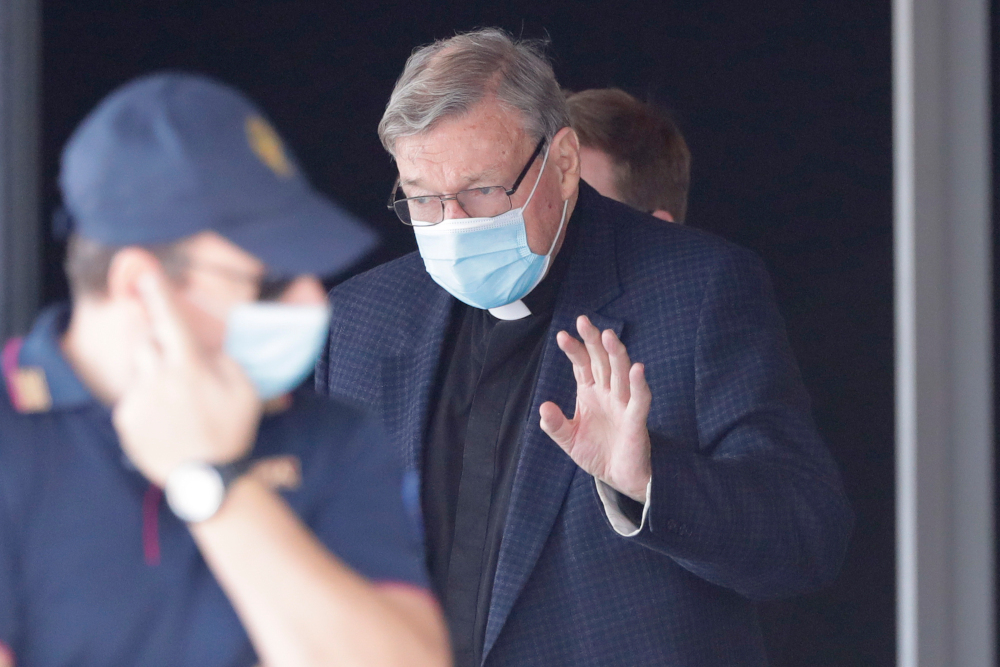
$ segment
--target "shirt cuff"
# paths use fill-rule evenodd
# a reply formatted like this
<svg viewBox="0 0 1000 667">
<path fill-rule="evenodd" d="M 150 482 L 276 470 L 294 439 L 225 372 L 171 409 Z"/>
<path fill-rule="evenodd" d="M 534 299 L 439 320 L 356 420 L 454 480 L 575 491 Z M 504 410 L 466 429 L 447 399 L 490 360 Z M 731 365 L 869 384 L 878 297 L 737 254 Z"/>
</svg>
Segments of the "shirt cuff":
<svg viewBox="0 0 1000 667">
<path fill-rule="evenodd" d="M 620 535 L 626 537 L 634 537 L 645 527 L 650 506 L 652 477 L 647 484 L 646 493 L 646 499 L 642 509 L 641 519 L 638 526 L 622 512 L 618 500 L 621 494 L 616 490 L 595 477 L 596 489 L 604 508 L 607 519 L 616 532 Z"/>
</svg>

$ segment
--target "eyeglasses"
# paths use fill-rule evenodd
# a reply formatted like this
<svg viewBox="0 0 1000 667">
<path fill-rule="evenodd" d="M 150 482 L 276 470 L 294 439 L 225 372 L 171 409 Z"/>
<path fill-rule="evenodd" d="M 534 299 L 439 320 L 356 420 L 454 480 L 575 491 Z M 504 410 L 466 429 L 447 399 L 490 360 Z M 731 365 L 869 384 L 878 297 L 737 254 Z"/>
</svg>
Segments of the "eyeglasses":
<svg viewBox="0 0 1000 667">
<path fill-rule="evenodd" d="M 265 274 L 259 275 L 208 262 L 199 262 L 183 256 L 176 255 L 163 260 L 164 264 L 169 264 L 176 268 L 191 270 L 198 270 L 214 274 L 235 281 L 253 285 L 257 292 L 257 301 L 274 301 L 280 298 L 294 279 L 290 277 Z"/>
<path fill-rule="evenodd" d="M 398 176 L 394 185 L 387 207 L 394 210 L 396 214 L 403 223 L 410 226 L 431 226 L 444 221 L 445 201 L 455 200 L 466 213 L 473 217 L 492 217 L 506 212 L 512 209 L 511 195 L 515 193 L 535 160 L 541 152 L 546 140 L 544 136 L 539 142 L 511 188 L 507 189 L 502 186 L 488 186 L 465 190 L 449 195 L 433 195 L 396 198 L 402 193 Z"/>
</svg>

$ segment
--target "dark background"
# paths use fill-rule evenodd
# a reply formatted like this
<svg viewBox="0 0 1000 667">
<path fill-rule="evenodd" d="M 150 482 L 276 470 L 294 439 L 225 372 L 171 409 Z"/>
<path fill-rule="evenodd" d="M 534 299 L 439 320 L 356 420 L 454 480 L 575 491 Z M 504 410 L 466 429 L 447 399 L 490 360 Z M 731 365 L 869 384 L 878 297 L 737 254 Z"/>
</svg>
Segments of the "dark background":
<svg viewBox="0 0 1000 667">
<path fill-rule="evenodd" d="M 187 2 L 66 0 L 44 2 L 44 214 L 49 215 L 57 203 L 58 152 L 75 125 L 106 93 L 132 77 L 166 67 L 212 74 L 244 90 L 267 110 L 316 183 L 383 233 L 384 246 L 365 263 L 370 266 L 415 249 L 412 235 L 383 207 L 395 173 L 377 138 L 376 125 L 405 59 L 413 47 L 473 26 L 498 25 L 525 37 L 549 37 L 559 82 L 572 90 L 615 85 L 673 110 L 694 154 L 689 223 L 756 250 L 768 264 L 820 427 L 842 469 L 858 517 L 854 537 L 840 580 L 825 592 L 764 607 L 763 619 L 774 666 L 889 666 L 895 664 L 894 583 L 891 112 L 890 3 L 858 0 L 818 3 L 805 0 L 668 2 L 397 2 L 370 0 L 352 5 L 326 1 Z M 44 291 L 47 302 L 66 297 L 59 243 L 47 242 Z"/>
</svg>

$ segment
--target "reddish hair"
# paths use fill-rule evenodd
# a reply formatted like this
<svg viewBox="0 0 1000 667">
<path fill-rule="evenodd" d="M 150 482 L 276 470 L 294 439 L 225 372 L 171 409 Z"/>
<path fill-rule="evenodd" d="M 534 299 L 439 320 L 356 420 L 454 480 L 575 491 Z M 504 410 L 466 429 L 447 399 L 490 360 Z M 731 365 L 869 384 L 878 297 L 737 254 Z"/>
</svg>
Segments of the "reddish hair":
<svg viewBox="0 0 1000 667">
<path fill-rule="evenodd" d="M 690 182 L 690 152 L 680 131 L 668 114 L 654 106 L 640 101 L 619 89 L 610 88 L 588 90 L 568 94 L 567 103 L 571 124 L 584 146 L 602 151 L 610 157 L 614 167 L 618 194 L 626 204 L 644 211 L 664 210 L 670 212 L 676 222 L 683 222 L 686 214 L 688 189 Z"/>
</svg>

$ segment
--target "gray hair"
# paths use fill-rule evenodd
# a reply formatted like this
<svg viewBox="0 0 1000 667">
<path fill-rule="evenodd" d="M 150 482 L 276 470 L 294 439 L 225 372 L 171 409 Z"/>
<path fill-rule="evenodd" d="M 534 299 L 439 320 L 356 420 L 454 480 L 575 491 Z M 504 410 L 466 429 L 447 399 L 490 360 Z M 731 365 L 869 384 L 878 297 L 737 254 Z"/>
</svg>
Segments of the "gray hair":
<svg viewBox="0 0 1000 667">
<path fill-rule="evenodd" d="M 394 157 L 396 139 L 431 131 L 442 119 L 463 115 L 488 96 L 494 95 L 500 104 L 521 114 L 525 124 L 525 130 L 536 139 L 551 138 L 570 123 L 564 96 L 557 82 L 542 41 L 518 40 L 499 28 L 487 28 L 457 35 L 416 49 L 409 58 L 396 84 L 378 128 L 379 136 L 385 149 Z"/>
</svg>

